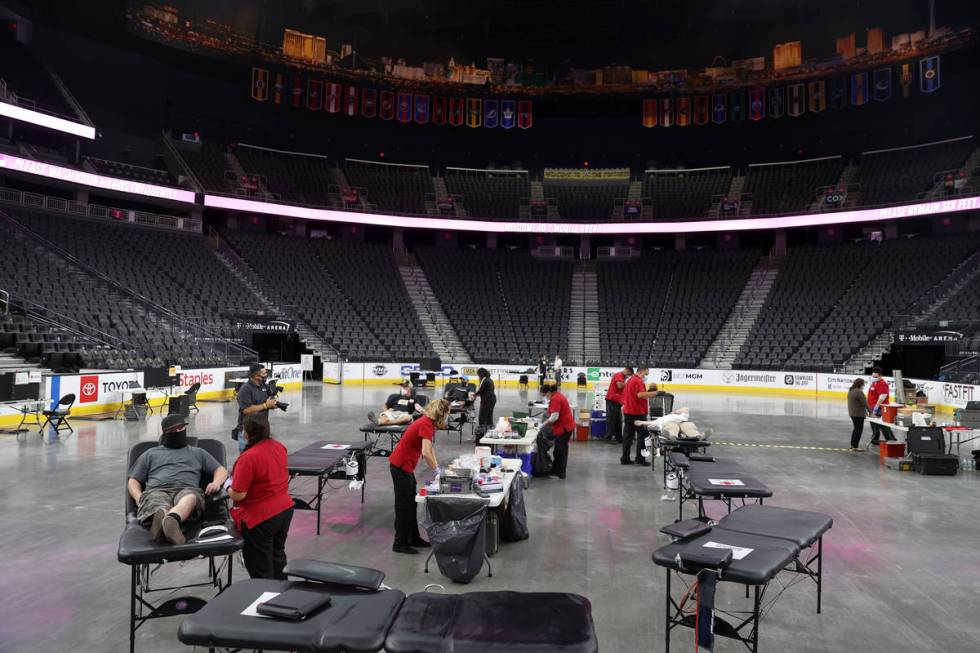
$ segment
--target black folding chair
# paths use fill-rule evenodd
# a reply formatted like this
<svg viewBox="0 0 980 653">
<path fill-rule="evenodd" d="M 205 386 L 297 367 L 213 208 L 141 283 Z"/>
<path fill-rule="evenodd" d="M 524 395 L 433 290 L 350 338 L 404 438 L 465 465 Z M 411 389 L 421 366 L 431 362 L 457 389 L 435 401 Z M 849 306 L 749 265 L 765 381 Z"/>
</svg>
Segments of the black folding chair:
<svg viewBox="0 0 980 653">
<path fill-rule="evenodd" d="M 65 430 L 73 433 L 73 429 L 68 420 L 71 408 L 76 400 L 76 396 L 73 392 L 61 397 L 55 408 L 42 411 L 42 415 L 46 418 L 40 430 L 42 434 L 49 425 L 54 427 L 56 433 Z"/>
</svg>

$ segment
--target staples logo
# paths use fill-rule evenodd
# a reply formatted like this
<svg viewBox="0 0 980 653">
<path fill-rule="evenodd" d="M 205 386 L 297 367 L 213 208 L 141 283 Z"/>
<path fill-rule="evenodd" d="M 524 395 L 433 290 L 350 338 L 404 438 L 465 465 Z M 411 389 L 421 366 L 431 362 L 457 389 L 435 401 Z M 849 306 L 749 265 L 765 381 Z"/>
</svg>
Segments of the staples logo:
<svg viewBox="0 0 980 653">
<path fill-rule="evenodd" d="M 178 379 L 178 384 L 180 387 L 189 386 L 199 382 L 202 386 L 211 386 L 214 382 L 214 377 L 213 373 L 202 373 L 192 373 L 188 374 L 184 373 L 179 374 Z"/>
<path fill-rule="evenodd" d="M 79 382 L 80 394 L 79 403 L 91 403 L 97 401 L 99 393 L 98 375 L 93 375 L 89 376 L 81 376 Z"/>
</svg>

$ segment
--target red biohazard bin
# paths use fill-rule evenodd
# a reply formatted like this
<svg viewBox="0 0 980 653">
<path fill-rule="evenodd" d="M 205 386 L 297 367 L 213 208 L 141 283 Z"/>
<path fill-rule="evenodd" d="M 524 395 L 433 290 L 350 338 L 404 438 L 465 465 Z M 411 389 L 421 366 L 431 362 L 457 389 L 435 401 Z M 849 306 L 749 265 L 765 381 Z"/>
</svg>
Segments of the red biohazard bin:
<svg viewBox="0 0 980 653">
<path fill-rule="evenodd" d="M 885 458 L 900 458 L 904 457 L 905 451 L 905 442 L 891 442 L 881 441 L 879 448 L 879 461 L 882 466 Z"/>
<path fill-rule="evenodd" d="M 589 441 L 590 427 L 588 422 L 584 423 L 578 423 L 576 426 L 576 441 Z"/>
</svg>

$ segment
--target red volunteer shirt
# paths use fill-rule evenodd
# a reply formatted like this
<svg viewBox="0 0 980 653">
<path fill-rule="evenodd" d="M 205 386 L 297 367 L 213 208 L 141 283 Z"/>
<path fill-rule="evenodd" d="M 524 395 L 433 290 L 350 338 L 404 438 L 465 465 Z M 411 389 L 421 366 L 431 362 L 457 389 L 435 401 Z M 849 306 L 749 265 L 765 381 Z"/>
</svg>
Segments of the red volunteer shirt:
<svg viewBox="0 0 980 653">
<path fill-rule="evenodd" d="M 622 404 L 623 402 L 623 390 L 619 388 L 617 384 L 620 382 L 625 382 L 626 378 L 622 372 L 618 372 L 613 375 L 606 394 L 606 400 L 610 400 Z"/>
<path fill-rule="evenodd" d="M 404 433 L 389 458 L 390 464 L 403 470 L 408 473 L 413 473 L 418 464 L 421 457 L 423 440 L 432 441 L 435 433 L 435 426 L 430 417 L 423 416 L 411 424 Z"/>
<path fill-rule="evenodd" d="M 558 436 L 573 432 L 575 428 L 575 423 L 568 400 L 564 395 L 559 392 L 554 392 L 550 398 L 548 410 L 549 415 L 554 413 L 558 413 L 559 417 L 552 427 L 554 435 Z"/>
<path fill-rule="evenodd" d="M 246 497 L 241 501 L 234 504 L 231 514 L 239 528 L 244 524 L 251 528 L 274 516 L 294 506 L 289 493 L 289 478 L 286 448 L 276 440 L 265 439 L 250 447 L 240 455 L 235 464 L 232 477 L 232 488 L 235 492 L 246 493 Z"/>
<path fill-rule="evenodd" d="M 630 415 L 648 415 L 648 399 L 636 397 L 638 393 L 647 391 L 644 381 L 638 375 L 634 375 L 627 380 L 623 392 L 623 413 Z"/>
<path fill-rule="evenodd" d="M 885 398 L 883 402 L 888 403 L 889 390 L 888 383 L 882 377 L 878 381 L 871 383 L 867 395 L 868 406 L 872 409 L 878 404 L 879 399 L 883 394 Z"/>
</svg>

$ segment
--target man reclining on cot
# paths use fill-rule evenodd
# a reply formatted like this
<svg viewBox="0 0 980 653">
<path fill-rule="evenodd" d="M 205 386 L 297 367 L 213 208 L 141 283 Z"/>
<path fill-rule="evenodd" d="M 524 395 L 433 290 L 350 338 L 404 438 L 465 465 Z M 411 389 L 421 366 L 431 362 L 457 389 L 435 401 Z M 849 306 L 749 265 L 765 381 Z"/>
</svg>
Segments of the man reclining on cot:
<svg viewBox="0 0 980 653">
<path fill-rule="evenodd" d="M 680 437 L 694 439 L 712 435 L 711 429 L 706 429 L 703 434 L 694 422 L 690 421 L 690 410 L 687 406 L 675 410 L 668 414 L 653 420 L 635 420 L 635 426 L 652 427 L 663 435 L 672 438 Z"/>
<path fill-rule="evenodd" d="M 410 424 L 416 417 L 421 415 L 427 402 L 427 397 L 416 394 L 410 381 L 403 381 L 399 392 L 389 396 L 385 403 L 383 411 L 378 415 L 373 412 L 368 413 L 369 421 L 379 426 L 402 425 Z"/>
</svg>

